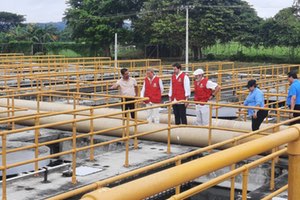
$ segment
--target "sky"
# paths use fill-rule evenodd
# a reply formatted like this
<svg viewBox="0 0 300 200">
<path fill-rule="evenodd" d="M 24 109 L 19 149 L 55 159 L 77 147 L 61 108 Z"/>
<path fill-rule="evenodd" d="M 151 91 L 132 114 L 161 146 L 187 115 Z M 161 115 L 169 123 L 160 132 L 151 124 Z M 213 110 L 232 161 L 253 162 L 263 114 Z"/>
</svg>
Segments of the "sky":
<svg viewBox="0 0 300 200">
<path fill-rule="evenodd" d="M 66 0 L 0 0 L 0 11 L 4 11 L 14 13 L 21 15 L 25 15 L 26 22 L 30 23 L 43 22 L 58 22 L 62 20 L 66 7 L 67 9 Z M 273 17 L 278 11 L 284 8 L 292 6 L 294 0 L 245 0 L 255 9 L 260 17 L 265 18 Z"/>
</svg>

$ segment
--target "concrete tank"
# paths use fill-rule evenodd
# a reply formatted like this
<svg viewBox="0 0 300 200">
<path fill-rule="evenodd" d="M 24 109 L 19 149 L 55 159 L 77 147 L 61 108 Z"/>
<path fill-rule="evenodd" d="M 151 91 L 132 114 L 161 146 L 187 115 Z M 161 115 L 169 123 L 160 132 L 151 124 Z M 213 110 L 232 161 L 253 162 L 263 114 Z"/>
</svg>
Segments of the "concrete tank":
<svg viewBox="0 0 300 200">
<path fill-rule="evenodd" d="M 36 158 L 35 157 L 35 150 L 33 149 L 26 149 L 28 150 L 16 151 L 18 152 L 7 153 L 7 157 L 6 161 L 7 165 L 16 163 L 32 159 Z M 34 163 L 30 163 L 30 164 L 23 165 L 16 167 L 11 168 L 7 170 L 7 175 L 16 175 L 25 172 L 34 171 Z M 7 149 L 8 150 L 14 148 L 24 147 L 25 146 L 32 145 L 32 143 L 24 142 L 16 142 L 8 141 L 7 143 L 6 141 Z M 39 157 L 43 157 L 49 155 L 50 155 L 50 148 L 46 146 L 43 146 L 39 147 Z M 38 162 L 39 166 L 39 168 L 41 168 L 49 164 L 50 160 L 48 158 L 47 160 L 43 160 Z M 2 155 L 0 155 L 0 165 L 2 165 Z M 0 146 L 2 152 L 2 142 Z M 0 176 L 2 176 L 2 171 L 0 171 Z"/>
</svg>

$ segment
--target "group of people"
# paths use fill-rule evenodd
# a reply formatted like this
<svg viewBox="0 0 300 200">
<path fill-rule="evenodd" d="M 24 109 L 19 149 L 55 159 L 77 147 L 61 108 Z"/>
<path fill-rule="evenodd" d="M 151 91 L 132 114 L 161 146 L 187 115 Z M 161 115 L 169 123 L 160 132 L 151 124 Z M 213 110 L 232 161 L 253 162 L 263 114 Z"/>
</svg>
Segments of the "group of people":
<svg viewBox="0 0 300 200">
<path fill-rule="evenodd" d="M 181 102 L 183 100 L 188 100 L 191 93 L 189 76 L 181 70 L 182 66 L 178 63 L 172 65 L 174 72 L 170 81 L 169 93 L 168 94 L 170 102 L 175 102 L 172 106 L 176 125 L 183 124 L 187 124 L 187 120 L 186 111 L 187 103 Z M 201 69 L 196 69 L 193 74 L 195 75 L 194 88 L 194 100 L 197 101 L 196 106 L 196 116 L 195 125 L 207 125 L 209 120 L 209 106 L 202 103 L 213 99 L 220 90 L 220 86 L 204 77 L 204 71 Z M 150 99 L 144 102 L 148 108 L 149 107 L 161 103 L 162 98 L 162 94 L 164 91 L 163 81 L 156 75 L 153 69 L 147 69 L 146 74 L 140 94 L 141 97 L 147 97 Z M 122 78 L 115 83 L 111 88 L 112 89 L 120 88 L 121 95 L 124 95 L 130 97 L 137 97 L 138 93 L 136 80 L 129 76 L 129 71 L 124 67 L 121 71 Z M 159 123 L 159 108 L 154 108 L 152 109 L 148 109 L 148 115 L 147 120 L 151 123 Z M 134 109 L 134 103 L 127 103 L 124 110 L 130 109 Z M 125 101 L 132 101 L 132 98 L 125 98 Z M 135 117 L 133 112 L 131 112 L 131 118 Z"/>
<path fill-rule="evenodd" d="M 188 75 L 180 69 L 183 67 L 178 63 L 172 64 L 173 70 L 173 74 L 170 81 L 170 85 L 168 94 L 170 102 L 175 102 L 172 106 L 176 125 L 183 124 L 187 124 L 186 110 L 187 104 L 181 100 L 188 100 L 191 94 L 190 79 Z M 219 85 L 205 77 L 203 69 L 198 69 L 193 72 L 195 78 L 194 83 L 194 97 L 196 112 L 196 119 L 194 123 L 196 125 L 208 125 L 209 121 L 209 106 L 205 103 L 214 98 L 221 89 Z M 248 81 L 247 86 L 249 93 L 244 102 L 245 106 L 257 107 L 257 109 L 253 108 L 248 108 L 248 114 L 251 118 L 253 131 L 258 130 L 261 124 L 268 115 L 268 111 L 258 108 L 264 108 L 264 94 L 257 86 L 256 80 L 253 79 Z M 147 107 L 160 104 L 162 100 L 162 94 L 164 91 L 163 81 L 156 75 L 153 69 L 149 68 L 146 72 L 146 76 L 140 93 L 140 97 L 148 97 L 149 100 L 144 102 Z M 128 69 L 124 68 L 121 71 L 122 78 L 115 83 L 111 88 L 112 89 L 120 88 L 121 95 L 128 96 L 123 100 L 128 101 L 132 101 L 135 99 L 129 97 L 137 97 L 138 93 L 138 88 L 136 80 L 134 78 L 130 77 Z M 287 100 L 287 104 L 291 110 L 300 110 L 300 82 L 297 78 L 297 72 L 288 72 L 288 80 L 290 84 Z M 151 109 L 148 109 L 148 115 L 147 120 L 151 123 L 159 123 L 159 107 Z M 126 110 L 131 109 L 135 109 L 135 103 L 127 103 L 124 108 Z M 294 113 L 292 117 L 299 117 L 300 113 Z M 134 112 L 131 112 L 131 118 L 135 118 Z M 300 119 L 292 123 L 300 123 Z"/>
</svg>

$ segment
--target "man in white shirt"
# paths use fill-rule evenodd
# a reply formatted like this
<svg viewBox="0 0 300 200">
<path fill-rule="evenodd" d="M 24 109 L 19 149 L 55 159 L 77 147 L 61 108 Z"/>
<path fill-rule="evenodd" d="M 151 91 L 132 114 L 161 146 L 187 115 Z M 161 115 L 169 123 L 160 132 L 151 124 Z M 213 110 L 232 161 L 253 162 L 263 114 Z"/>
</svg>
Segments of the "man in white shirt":
<svg viewBox="0 0 300 200">
<path fill-rule="evenodd" d="M 160 104 L 161 102 L 161 96 L 164 90 L 163 84 L 161 79 L 157 76 L 155 74 L 153 69 L 149 68 L 146 72 L 146 76 L 143 85 L 141 92 L 141 97 L 147 97 L 150 99 L 146 101 L 145 102 L 146 106 L 149 107 L 156 104 Z M 147 118 L 148 122 L 153 123 L 151 122 L 158 123 L 159 123 L 159 108 L 152 108 L 154 109 L 149 109 L 147 110 L 148 114 Z"/>
<path fill-rule="evenodd" d="M 138 93 L 138 88 L 136 80 L 130 76 L 128 69 L 124 68 L 120 70 L 122 71 L 121 72 L 122 78 L 116 82 L 113 86 L 110 87 L 110 89 L 115 89 L 120 88 L 120 94 L 125 96 L 129 96 L 136 97 Z M 133 103 L 128 103 L 126 104 L 125 105 L 125 110 L 130 110 L 135 109 L 135 104 Z M 125 98 L 125 101 L 131 101 L 136 100 L 133 98 Z M 135 112 L 131 112 L 131 118 L 135 118 Z M 122 105 L 122 109 L 123 111 L 123 107 Z"/>
<path fill-rule="evenodd" d="M 174 73 L 171 79 L 170 84 L 169 97 L 169 101 L 176 102 L 182 100 L 188 100 L 188 99 L 190 95 L 190 80 L 188 76 L 183 72 L 181 70 L 182 66 L 178 63 L 176 63 L 172 65 L 173 67 Z M 178 103 L 173 105 L 173 110 L 175 118 L 175 123 L 176 125 L 183 124 L 187 124 L 186 109 L 187 104 L 182 103 Z"/>
</svg>

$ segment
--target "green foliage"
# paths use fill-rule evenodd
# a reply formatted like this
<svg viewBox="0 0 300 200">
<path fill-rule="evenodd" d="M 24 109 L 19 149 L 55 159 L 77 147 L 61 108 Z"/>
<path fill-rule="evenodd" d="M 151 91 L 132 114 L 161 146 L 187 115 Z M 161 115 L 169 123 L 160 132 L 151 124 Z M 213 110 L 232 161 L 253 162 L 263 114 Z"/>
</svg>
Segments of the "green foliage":
<svg viewBox="0 0 300 200">
<path fill-rule="evenodd" d="M 22 15 L 18 15 L 13 13 L 5 12 L 0 12 L 0 32 L 6 32 L 12 28 L 17 26 L 24 22 L 25 20 L 24 16 Z"/>
<path fill-rule="evenodd" d="M 267 20 L 263 23 L 261 28 L 260 30 L 261 44 L 267 47 L 272 47 L 277 46 L 288 47 L 289 49 L 289 54 L 288 56 L 292 59 L 296 58 L 295 57 L 295 49 L 300 46 L 300 21 L 294 16 L 292 8 L 288 8 L 282 10 L 273 18 Z"/>
<path fill-rule="evenodd" d="M 2 35 L 2 37 L 0 34 L 0 42 L 6 43 L 10 41 L 30 41 L 36 43 L 43 43 L 52 42 L 58 40 L 58 35 L 59 35 L 57 30 L 54 26 L 48 25 L 50 26 L 41 27 L 34 24 L 26 24 L 28 25 L 21 26 L 19 25 L 13 28 L 12 28 L 7 32 Z"/>
<path fill-rule="evenodd" d="M 128 42 L 129 35 L 131 34 L 131 30 L 125 29 L 124 26 L 124 20 L 129 19 L 135 16 L 127 16 L 128 13 L 135 12 L 139 11 L 139 8 L 143 1 L 137 0 L 75 0 L 69 0 L 68 3 L 70 7 L 67 9 L 65 18 L 68 26 L 72 28 L 73 32 L 72 37 L 78 41 L 83 41 L 92 44 L 92 48 L 94 48 L 95 52 L 101 47 L 105 49 L 106 55 L 110 55 L 110 46 L 114 41 L 114 34 L 118 33 L 119 42 L 121 43 L 125 42 L 124 37 Z"/>
<path fill-rule="evenodd" d="M 12 42 L 1 44 L 0 52 L 14 53 L 23 53 L 28 55 L 32 53 L 32 42 L 24 41 L 10 41 Z"/>
<path fill-rule="evenodd" d="M 256 62 L 254 61 L 260 62 L 283 63 L 300 63 L 300 48 L 295 48 L 295 58 L 293 59 L 289 57 L 290 51 L 289 47 L 280 46 L 266 47 L 262 46 L 248 47 L 244 46 L 239 43 L 235 42 L 229 42 L 231 43 L 222 44 L 218 43 L 208 48 L 204 49 L 204 54 L 206 54 L 206 59 L 211 60 L 212 56 L 216 60 L 228 60 L 237 61 Z"/>
<path fill-rule="evenodd" d="M 239 0 L 220 0 L 216 1 L 206 0 L 195 0 L 191 1 L 179 0 L 165 0 L 159 1 L 153 0 L 149 0 L 144 3 L 141 14 L 133 22 L 137 42 L 141 42 L 145 44 L 157 44 L 171 46 L 175 45 L 179 47 L 183 50 L 185 46 L 185 23 L 186 7 L 189 7 L 189 36 L 190 46 L 194 52 L 195 59 L 202 57 L 202 49 L 215 44 L 218 42 L 225 43 L 235 39 L 246 45 L 251 45 L 252 43 L 257 26 L 261 20 L 250 6 L 246 2 Z"/>
<path fill-rule="evenodd" d="M 63 51 L 70 52 L 70 51 L 74 52 L 75 55 L 88 56 L 91 54 L 91 44 L 87 44 L 83 43 L 79 44 L 79 43 L 58 42 L 51 42 L 53 43 L 49 43 L 45 44 L 44 49 L 45 47 L 46 52 L 51 52 L 54 54 L 59 54 Z M 98 49 L 97 52 L 101 53 L 98 55 L 97 56 L 103 55 L 103 53 L 102 49 Z"/>
<path fill-rule="evenodd" d="M 66 57 L 81 57 L 82 55 L 75 52 L 75 51 L 68 49 L 61 49 L 63 50 L 58 50 L 60 51 L 53 53 L 55 52 L 49 51 L 48 54 L 53 55 L 53 54 L 58 55 L 64 55 Z"/>
</svg>

